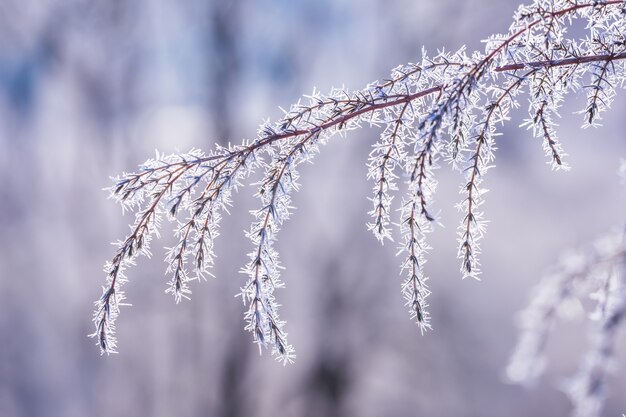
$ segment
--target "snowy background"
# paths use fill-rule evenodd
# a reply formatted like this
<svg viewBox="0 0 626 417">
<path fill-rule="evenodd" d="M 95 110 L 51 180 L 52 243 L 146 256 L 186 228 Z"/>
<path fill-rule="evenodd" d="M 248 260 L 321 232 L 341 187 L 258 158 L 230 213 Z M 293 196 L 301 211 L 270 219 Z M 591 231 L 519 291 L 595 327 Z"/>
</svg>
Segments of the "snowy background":
<svg viewBox="0 0 626 417">
<path fill-rule="evenodd" d="M 301 95 L 341 85 L 353 90 L 386 76 L 395 65 L 418 60 L 421 46 L 429 49 L 483 48 L 479 40 L 508 28 L 516 3 L 481 0 L 255 0 L 208 1 L 0 0 L 0 417 L 43 416 L 195 416 L 566 416 L 570 406 L 558 386 L 573 373 L 588 341 L 582 313 L 563 323 L 549 344 L 550 368 L 538 386 L 528 390 L 506 384 L 503 371 L 516 341 L 515 314 L 527 304 L 529 291 L 565 249 L 578 247 L 623 223 L 626 194 L 616 175 L 620 155 L 626 157 L 626 103 L 620 95 L 600 130 L 581 130 L 582 117 L 571 113 L 583 107 L 584 97 L 573 98 L 563 111 L 560 132 L 573 171 L 552 173 L 532 133 L 516 129 L 522 118 L 511 121 L 500 140 L 495 169 L 485 179 L 491 191 L 484 208 L 491 222 L 483 244 L 483 282 L 461 281 L 456 258 L 456 231 L 459 176 L 443 167 L 437 202 L 443 224 L 431 237 L 433 249 L 428 262 L 434 331 L 421 336 L 404 309 L 394 244 L 381 247 L 366 229 L 369 190 L 365 161 L 379 132 L 368 128 L 331 141 L 314 163 L 302 169 L 302 191 L 294 196 L 295 214 L 282 231 L 279 242 L 287 288 L 277 293 L 298 361 L 284 368 L 265 353 L 262 357 L 243 328 L 243 305 L 234 296 L 246 278 L 238 273 L 251 246 L 242 233 L 250 221 L 252 187 L 239 192 L 217 242 L 216 278 L 194 286 L 192 300 L 176 305 L 166 293 L 162 247 L 172 244 L 169 232 L 153 246 L 154 256 L 129 271 L 128 298 L 133 307 L 124 308 L 118 322 L 119 354 L 102 358 L 92 338 L 92 303 L 100 294 L 105 277 L 101 266 L 115 251 L 109 242 L 125 237 L 130 220 L 101 189 L 110 185 L 109 177 L 132 169 L 158 151 L 168 153 L 253 137 L 261 120 L 276 117 Z M 618 348 L 621 366 L 610 380 L 611 392 L 604 415 L 617 417 L 626 411 L 626 334 L 620 333 Z"/>
</svg>

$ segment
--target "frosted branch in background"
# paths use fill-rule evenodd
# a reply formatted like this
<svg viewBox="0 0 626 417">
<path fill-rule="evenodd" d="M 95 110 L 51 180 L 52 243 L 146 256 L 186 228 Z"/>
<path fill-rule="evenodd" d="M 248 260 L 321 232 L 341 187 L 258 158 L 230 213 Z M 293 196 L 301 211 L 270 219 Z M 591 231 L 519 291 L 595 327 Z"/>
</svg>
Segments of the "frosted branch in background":
<svg viewBox="0 0 626 417">
<path fill-rule="evenodd" d="M 520 334 L 518 342 L 507 369 L 507 376 L 513 383 L 532 384 L 543 374 L 547 363 L 546 348 L 550 334 L 558 323 L 559 311 L 565 309 L 569 301 L 587 298 L 595 305 L 590 315 L 590 347 L 582 359 L 577 374 L 563 386 L 573 405 L 572 417 L 599 417 L 607 395 L 606 380 L 608 375 L 614 368 L 616 336 L 626 314 L 626 230 L 620 230 L 600 238 L 591 249 L 568 254 L 563 259 L 559 267 L 538 285 L 531 297 L 530 305 L 519 317 Z M 619 174 L 624 178 L 624 162 L 622 161 Z"/>
</svg>

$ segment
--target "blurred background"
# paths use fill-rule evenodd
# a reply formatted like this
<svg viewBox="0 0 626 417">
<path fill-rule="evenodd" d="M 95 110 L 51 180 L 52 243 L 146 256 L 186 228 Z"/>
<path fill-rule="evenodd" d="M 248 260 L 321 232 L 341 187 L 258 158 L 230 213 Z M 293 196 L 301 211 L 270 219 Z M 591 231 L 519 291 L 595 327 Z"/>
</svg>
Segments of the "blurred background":
<svg viewBox="0 0 626 417">
<path fill-rule="evenodd" d="M 232 215 L 225 219 L 217 246 L 216 278 L 194 286 L 192 299 L 178 305 L 166 294 L 162 246 L 172 245 L 171 224 L 165 224 L 162 240 L 153 242 L 153 259 L 141 258 L 125 288 L 132 307 L 124 308 L 118 322 L 119 354 L 102 358 L 93 338 L 92 307 L 105 281 L 102 265 L 115 251 L 108 243 L 124 237 L 133 218 L 106 197 L 111 176 L 131 170 L 158 151 L 169 153 L 254 137 L 258 125 L 314 89 L 328 91 L 334 85 L 356 90 L 389 74 L 391 67 L 420 59 L 420 49 L 482 48 L 481 39 L 507 29 L 517 4 L 511 1 L 321 0 L 135 0 L 0 0 L 0 417 L 45 416 L 229 416 L 566 416 L 570 405 L 559 387 L 574 372 L 588 342 L 583 314 L 562 323 L 549 343 L 549 371 L 535 388 L 528 390 L 505 383 L 504 370 L 516 341 L 515 314 L 527 304 L 529 291 L 565 249 L 583 245 L 624 222 L 625 193 L 616 174 L 620 156 L 626 156 L 626 103 L 620 95 L 600 130 L 581 130 L 582 116 L 571 114 L 583 106 L 584 96 L 570 97 L 559 131 L 573 171 L 551 173 L 538 140 L 518 128 L 519 116 L 503 130 L 495 167 L 485 182 L 491 191 L 484 208 L 491 222 L 483 244 L 483 281 L 461 281 L 455 254 L 459 176 L 444 166 L 436 202 L 442 224 L 431 237 L 433 249 L 428 264 L 434 330 L 423 336 L 408 318 L 400 292 L 399 262 L 393 243 L 381 247 L 366 229 L 369 189 L 364 162 L 380 131 L 366 128 L 330 142 L 312 165 L 302 167 L 302 191 L 293 198 L 298 209 L 283 230 L 279 242 L 287 288 L 277 293 L 297 357 L 296 364 L 283 368 L 266 352 L 261 356 L 243 327 L 244 308 L 235 296 L 246 277 L 238 273 L 251 246 L 242 233 L 251 220 L 253 188 L 246 187 L 236 197 Z M 617 350 L 621 367 L 612 375 L 605 416 L 626 413 L 626 333 L 621 331 Z"/>
</svg>

